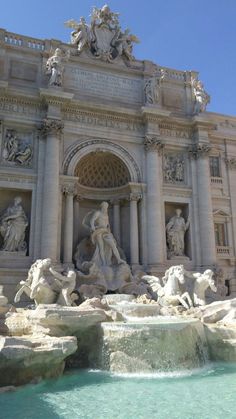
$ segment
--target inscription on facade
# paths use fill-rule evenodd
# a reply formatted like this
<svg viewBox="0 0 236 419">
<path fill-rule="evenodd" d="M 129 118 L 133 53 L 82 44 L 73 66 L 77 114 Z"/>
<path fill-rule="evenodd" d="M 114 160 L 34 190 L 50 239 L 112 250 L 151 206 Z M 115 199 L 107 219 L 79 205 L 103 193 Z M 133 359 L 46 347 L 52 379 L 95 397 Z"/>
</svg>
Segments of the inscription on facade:
<svg viewBox="0 0 236 419">
<path fill-rule="evenodd" d="M 77 89 L 85 94 L 96 96 L 101 96 L 110 99 L 116 99 L 122 101 L 141 104 L 142 100 L 142 83 L 141 79 L 124 77 L 115 75 L 98 72 L 96 72 L 78 68 L 68 67 L 65 72 L 65 84 L 67 87 Z"/>
<path fill-rule="evenodd" d="M 116 129 L 120 131 L 121 130 L 133 131 L 140 132 L 141 130 L 141 134 L 144 130 L 144 127 L 142 123 L 134 121 L 121 121 L 113 119 L 105 118 L 102 116 L 89 115 L 81 113 L 75 113 L 65 112 L 64 116 L 64 119 L 78 122 L 83 125 L 95 126 L 106 127 Z"/>
</svg>

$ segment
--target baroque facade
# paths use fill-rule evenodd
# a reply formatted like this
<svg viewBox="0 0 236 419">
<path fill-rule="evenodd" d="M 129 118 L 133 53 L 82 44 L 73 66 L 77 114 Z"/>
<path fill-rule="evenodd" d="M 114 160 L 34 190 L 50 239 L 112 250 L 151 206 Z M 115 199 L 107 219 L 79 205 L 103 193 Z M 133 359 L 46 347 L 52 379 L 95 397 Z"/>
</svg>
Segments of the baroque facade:
<svg viewBox="0 0 236 419">
<path fill-rule="evenodd" d="M 191 71 L 181 71 L 160 66 L 146 60 L 136 60 L 133 55 L 133 44 L 139 40 L 127 30 L 120 30 L 118 15 L 105 6 L 93 10 L 90 25 L 83 19 L 66 22 L 73 30 L 69 44 L 54 40 L 39 40 L 0 30 L 0 197 L 0 282 L 11 301 L 20 280 L 26 277 L 30 266 L 37 258 L 51 258 L 55 266 L 73 266 L 77 244 L 88 235 L 82 221 L 85 215 L 104 201 L 108 201 L 112 232 L 132 268 L 160 274 L 172 265 L 182 263 L 190 270 L 202 271 L 208 267 L 214 269 L 223 294 L 236 295 L 235 253 L 236 249 L 236 118 L 205 111 L 210 99 L 196 73 Z"/>
</svg>

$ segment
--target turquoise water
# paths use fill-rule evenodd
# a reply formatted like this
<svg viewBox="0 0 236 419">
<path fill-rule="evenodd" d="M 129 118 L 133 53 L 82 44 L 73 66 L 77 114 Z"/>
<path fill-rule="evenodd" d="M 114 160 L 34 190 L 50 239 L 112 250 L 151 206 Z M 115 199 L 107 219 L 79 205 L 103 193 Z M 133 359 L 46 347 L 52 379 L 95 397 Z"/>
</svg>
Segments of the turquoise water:
<svg viewBox="0 0 236 419">
<path fill-rule="evenodd" d="M 162 373 L 158 374 L 137 376 L 115 376 L 111 374 L 97 371 L 84 371 L 78 370 L 64 376 L 58 381 L 54 380 L 22 388 L 12 393 L 5 393 L 0 395 L 0 419 L 75 419 L 79 418 L 94 419 L 135 419 L 164 418 L 173 419 L 177 418 L 186 419 L 236 419 L 236 365 L 212 364 L 203 369 L 190 373 L 166 374 Z"/>
</svg>

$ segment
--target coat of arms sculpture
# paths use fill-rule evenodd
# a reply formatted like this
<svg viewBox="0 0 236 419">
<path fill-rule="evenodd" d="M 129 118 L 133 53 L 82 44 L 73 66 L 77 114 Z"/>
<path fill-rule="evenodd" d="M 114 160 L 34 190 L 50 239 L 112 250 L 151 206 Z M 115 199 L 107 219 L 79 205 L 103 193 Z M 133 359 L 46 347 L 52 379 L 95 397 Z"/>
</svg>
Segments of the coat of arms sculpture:
<svg viewBox="0 0 236 419">
<path fill-rule="evenodd" d="M 101 9 L 94 7 L 91 16 L 91 23 L 87 24 L 83 16 L 81 17 L 79 22 L 72 19 L 64 23 L 65 25 L 73 29 L 71 36 L 71 43 L 77 47 L 77 53 L 79 54 L 86 49 L 90 51 L 95 58 L 101 59 L 104 61 L 110 62 L 114 61 L 117 57 L 121 57 L 129 61 L 131 61 L 135 59 L 133 55 L 133 43 L 138 43 L 139 41 L 135 35 L 131 34 L 129 29 L 122 31 L 118 20 L 119 13 L 111 12 L 110 8 L 105 4 Z"/>
</svg>

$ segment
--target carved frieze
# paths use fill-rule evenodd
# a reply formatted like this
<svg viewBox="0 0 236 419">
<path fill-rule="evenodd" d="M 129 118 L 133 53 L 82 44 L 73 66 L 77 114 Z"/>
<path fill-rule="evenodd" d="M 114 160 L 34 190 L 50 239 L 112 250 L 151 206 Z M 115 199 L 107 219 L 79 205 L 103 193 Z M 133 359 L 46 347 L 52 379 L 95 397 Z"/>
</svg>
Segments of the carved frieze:
<svg viewBox="0 0 236 419">
<path fill-rule="evenodd" d="M 21 134 L 16 132 L 16 130 L 11 129 L 7 129 L 4 137 L 2 151 L 2 159 L 4 164 L 9 165 L 27 167 L 32 167 L 33 151 L 32 134 Z"/>
<path fill-rule="evenodd" d="M 161 154 L 163 150 L 164 146 L 164 145 L 159 138 L 159 137 L 152 135 L 146 135 L 144 141 L 144 146 L 146 151 L 155 151 L 159 153 L 157 154 Z"/>
<path fill-rule="evenodd" d="M 163 177 L 165 182 L 170 183 L 183 183 L 184 181 L 184 174 L 185 170 L 184 163 L 184 156 L 181 154 L 178 155 L 174 154 L 166 154 L 164 155 L 163 164 Z"/>
<path fill-rule="evenodd" d="M 212 148 L 210 144 L 195 144 L 188 149 L 190 158 L 197 159 L 203 157 L 207 157 Z"/>
</svg>

